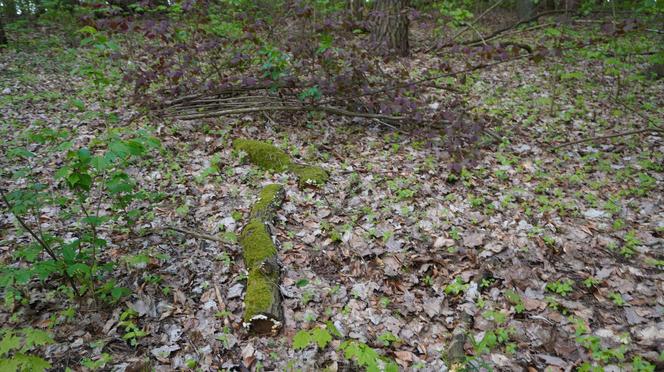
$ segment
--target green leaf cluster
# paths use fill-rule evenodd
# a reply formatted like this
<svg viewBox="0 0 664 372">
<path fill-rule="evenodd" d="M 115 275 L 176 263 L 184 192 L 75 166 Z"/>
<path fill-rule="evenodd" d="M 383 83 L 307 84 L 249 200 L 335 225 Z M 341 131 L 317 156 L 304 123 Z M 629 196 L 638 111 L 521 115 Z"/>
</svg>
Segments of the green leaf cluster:
<svg viewBox="0 0 664 372">
<path fill-rule="evenodd" d="M 38 347 L 53 343 L 53 340 L 50 334 L 44 331 L 32 328 L 24 328 L 17 330 L 3 328 L 0 331 L 2 338 L 0 341 L 0 370 L 9 372 L 18 371 L 44 371 L 51 367 L 50 363 L 42 358 L 28 353 Z"/>
</svg>

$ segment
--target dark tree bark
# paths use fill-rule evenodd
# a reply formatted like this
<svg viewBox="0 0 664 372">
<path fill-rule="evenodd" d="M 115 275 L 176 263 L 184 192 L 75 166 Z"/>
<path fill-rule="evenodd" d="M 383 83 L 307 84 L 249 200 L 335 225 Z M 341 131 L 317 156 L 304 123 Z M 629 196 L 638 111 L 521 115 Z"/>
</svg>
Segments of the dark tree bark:
<svg viewBox="0 0 664 372">
<path fill-rule="evenodd" d="M 363 16 L 363 12 L 364 2 L 363 0 L 349 0 L 348 3 L 348 7 L 352 21 L 358 21 L 362 20 Z"/>
<path fill-rule="evenodd" d="M 2 17 L 0 17 L 0 46 L 9 44 L 8 43 L 8 39 L 7 39 L 4 27 L 4 25 Z"/>
<path fill-rule="evenodd" d="M 534 14 L 534 4 L 532 0 L 517 0 L 516 3 L 516 7 L 517 13 L 519 20 L 521 20 L 529 18 L 533 16 Z"/>
<path fill-rule="evenodd" d="M 392 53 L 402 56 L 409 56 L 409 22 L 407 12 L 409 0 L 378 0 L 375 5 L 374 12 L 376 16 L 372 33 L 373 40 L 376 44 L 384 46 Z"/>
<path fill-rule="evenodd" d="M 4 13 L 5 17 L 9 20 L 15 19 L 17 16 L 17 9 L 15 0 L 4 0 L 3 3 L 4 9 Z"/>
</svg>

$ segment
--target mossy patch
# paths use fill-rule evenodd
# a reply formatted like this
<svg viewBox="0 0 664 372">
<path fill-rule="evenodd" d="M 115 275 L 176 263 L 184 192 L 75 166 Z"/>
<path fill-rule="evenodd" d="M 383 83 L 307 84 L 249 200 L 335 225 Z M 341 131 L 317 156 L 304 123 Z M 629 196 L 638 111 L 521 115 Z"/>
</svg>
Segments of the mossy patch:
<svg viewBox="0 0 664 372">
<path fill-rule="evenodd" d="M 291 165 L 290 169 L 298 178 L 298 182 L 300 187 L 309 186 L 321 186 L 325 184 L 329 178 L 329 174 L 322 167 L 313 166 Z"/>
<path fill-rule="evenodd" d="M 258 268 L 254 268 L 249 271 L 248 281 L 248 285 L 244 300 L 245 306 L 244 321 L 249 322 L 257 315 L 269 312 L 275 300 L 272 291 L 275 283 L 278 279 L 278 273 L 271 275 L 266 275 Z"/>
<path fill-rule="evenodd" d="M 251 211 L 250 218 L 259 218 L 265 220 L 272 215 L 272 211 L 273 207 L 281 201 L 281 195 L 280 195 L 283 191 L 283 186 L 278 184 L 269 184 L 262 189 L 259 195 L 259 199 L 252 207 Z"/>
<path fill-rule="evenodd" d="M 275 246 L 264 222 L 257 218 L 253 218 L 243 229 L 240 238 L 240 243 L 243 248 L 243 253 L 246 269 L 252 269 L 271 256 L 276 255 L 277 251 Z"/>
<path fill-rule="evenodd" d="M 289 171 L 298 177 L 298 183 L 300 187 L 313 186 L 319 187 L 325 184 L 329 178 L 329 173 L 320 167 L 305 165 L 301 165 L 293 163 L 288 154 L 282 150 L 266 142 L 243 139 L 237 139 L 233 141 L 233 146 L 235 150 L 246 152 L 251 162 L 263 169 L 278 172 Z"/>
<path fill-rule="evenodd" d="M 278 172 L 287 170 L 291 164 L 290 157 L 282 150 L 268 143 L 259 141 L 243 139 L 237 139 L 233 141 L 233 148 L 239 151 L 243 151 L 247 153 L 251 162 L 264 169 Z"/>
</svg>

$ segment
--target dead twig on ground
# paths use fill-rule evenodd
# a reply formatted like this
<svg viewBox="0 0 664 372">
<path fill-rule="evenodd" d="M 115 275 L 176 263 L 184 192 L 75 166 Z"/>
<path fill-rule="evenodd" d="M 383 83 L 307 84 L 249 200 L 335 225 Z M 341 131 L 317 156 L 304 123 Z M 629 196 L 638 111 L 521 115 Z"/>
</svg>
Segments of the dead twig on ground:
<svg viewBox="0 0 664 372">
<path fill-rule="evenodd" d="M 651 132 L 664 133 L 664 129 L 658 128 L 647 128 L 643 129 L 635 130 L 606 135 L 586 138 L 580 140 L 568 142 L 549 148 L 553 151 L 565 147 L 577 144 L 588 142 L 593 142 L 608 139 L 621 137 L 638 134 Z"/>
<path fill-rule="evenodd" d="M 192 236 L 196 238 L 224 243 L 226 242 L 223 239 L 212 235 L 201 233 L 194 231 L 175 226 L 166 226 L 161 230 L 170 230 L 178 232 L 183 234 Z"/>
<path fill-rule="evenodd" d="M 535 21 L 544 16 L 566 13 L 566 10 L 552 10 L 540 13 L 526 19 L 518 21 L 512 25 L 499 29 L 488 35 L 483 38 L 486 41 L 493 39 L 504 33 L 513 29 L 523 24 L 527 24 Z M 470 45 L 482 42 L 482 38 L 478 38 L 476 39 L 470 40 L 459 43 L 459 44 L 464 45 Z M 432 48 L 426 52 L 436 51 L 455 45 L 454 43 L 449 43 L 437 47 Z"/>
<path fill-rule="evenodd" d="M 503 2 L 505 0 L 499 0 L 499 1 L 492 5 L 479 16 L 476 18 L 470 23 L 465 26 L 467 27 L 465 27 L 450 38 L 450 42 L 452 42 L 457 39 L 456 38 L 460 36 L 492 10 Z M 431 50 L 427 50 L 428 53 Z"/>
<path fill-rule="evenodd" d="M 309 105 L 273 105 L 271 106 L 256 106 L 236 108 L 232 108 L 223 110 L 211 111 L 193 114 L 186 114 L 182 115 L 177 112 L 167 114 L 167 116 L 182 120 L 191 120 L 237 114 L 241 114 L 258 112 L 283 111 L 297 112 L 318 111 L 342 116 L 361 117 L 371 119 L 376 119 L 395 122 L 408 119 L 405 117 L 350 111 L 345 109 L 329 106 Z"/>
</svg>

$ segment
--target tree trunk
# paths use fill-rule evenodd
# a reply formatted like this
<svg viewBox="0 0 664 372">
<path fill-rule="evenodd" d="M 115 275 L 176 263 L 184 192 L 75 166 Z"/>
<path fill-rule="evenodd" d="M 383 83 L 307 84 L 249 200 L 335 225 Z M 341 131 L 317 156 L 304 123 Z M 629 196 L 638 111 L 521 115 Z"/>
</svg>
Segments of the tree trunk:
<svg viewBox="0 0 664 372">
<path fill-rule="evenodd" d="M 350 13 L 351 19 L 354 21 L 361 21 L 363 17 L 363 9 L 364 1 L 362 0 L 349 0 L 348 4 L 348 8 Z"/>
<path fill-rule="evenodd" d="M 8 39 L 7 39 L 4 27 L 4 25 L 2 17 L 0 17 L 0 46 L 9 44 L 8 43 Z"/>
<path fill-rule="evenodd" d="M 15 0 L 5 0 L 3 1 L 5 17 L 9 20 L 15 19 L 17 16 L 17 9 Z"/>
<path fill-rule="evenodd" d="M 409 22 L 407 12 L 408 0 L 378 0 L 375 5 L 374 13 L 376 14 L 372 35 L 373 41 L 378 45 L 386 47 L 390 53 L 395 53 L 400 56 L 409 56 Z"/>
<path fill-rule="evenodd" d="M 516 5 L 517 14 L 520 21 L 531 17 L 534 15 L 534 4 L 532 0 L 517 0 Z"/>
</svg>

